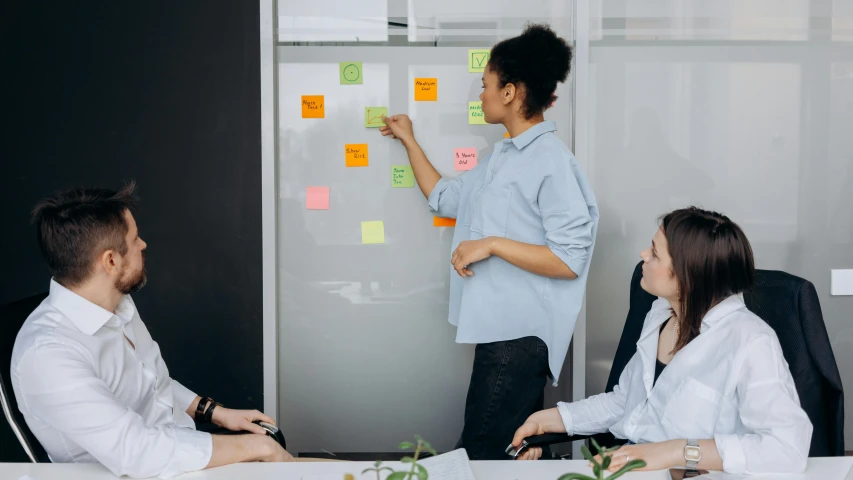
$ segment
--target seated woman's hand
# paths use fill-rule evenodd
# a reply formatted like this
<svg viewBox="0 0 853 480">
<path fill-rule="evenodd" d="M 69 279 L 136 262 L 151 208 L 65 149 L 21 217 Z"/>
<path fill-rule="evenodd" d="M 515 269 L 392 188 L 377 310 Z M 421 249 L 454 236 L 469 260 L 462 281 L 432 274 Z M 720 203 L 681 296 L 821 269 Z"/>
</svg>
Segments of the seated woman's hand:
<svg viewBox="0 0 853 480">
<path fill-rule="evenodd" d="M 646 466 L 638 470 L 661 470 L 684 465 L 683 449 L 686 443 L 684 440 L 671 440 L 663 442 L 639 444 L 625 445 L 611 453 L 611 461 L 608 471 L 615 472 L 622 468 L 628 461 L 638 460 L 642 460 L 646 462 Z M 600 462 L 601 458 L 598 454 L 595 459 Z"/>
<path fill-rule="evenodd" d="M 547 433 L 565 433 L 565 428 L 562 419 L 557 408 L 543 410 L 532 414 L 516 432 L 512 441 L 512 445 L 517 449 L 524 439 L 531 436 Z M 542 448 L 538 447 L 531 447 L 517 457 L 517 460 L 536 460 L 540 458 L 542 454 Z"/>
</svg>

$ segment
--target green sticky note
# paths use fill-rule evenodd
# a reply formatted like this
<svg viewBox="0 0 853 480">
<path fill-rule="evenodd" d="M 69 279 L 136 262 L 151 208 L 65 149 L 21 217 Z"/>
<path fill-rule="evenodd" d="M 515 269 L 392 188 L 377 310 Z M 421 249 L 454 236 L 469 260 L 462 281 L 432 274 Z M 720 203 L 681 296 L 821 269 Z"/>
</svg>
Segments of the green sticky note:
<svg viewBox="0 0 853 480">
<path fill-rule="evenodd" d="M 482 110 L 482 102 L 478 101 L 469 102 L 469 109 L 468 114 L 469 124 L 488 124 L 485 120 L 483 111 Z"/>
<path fill-rule="evenodd" d="M 339 66 L 340 72 L 340 85 L 355 84 L 363 84 L 362 62 L 340 62 Z"/>
<path fill-rule="evenodd" d="M 392 166 L 392 188 L 413 188 L 415 185 L 415 180 L 411 166 Z"/>
<path fill-rule="evenodd" d="M 484 72 L 487 64 L 490 58 L 490 49 L 473 49 L 468 51 L 468 71 L 471 73 L 480 72 Z"/>
<path fill-rule="evenodd" d="M 374 128 L 385 126 L 385 124 L 382 119 L 382 116 L 387 116 L 388 111 L 388 107 L 365 107 L 365 127 Z"/>
<path fill-rule="evenodd" d="M 366 221 L 361 223 L 362 235 L 362 244 L 385 244 L 384 231 L 384 221 Z"/>
</svg>

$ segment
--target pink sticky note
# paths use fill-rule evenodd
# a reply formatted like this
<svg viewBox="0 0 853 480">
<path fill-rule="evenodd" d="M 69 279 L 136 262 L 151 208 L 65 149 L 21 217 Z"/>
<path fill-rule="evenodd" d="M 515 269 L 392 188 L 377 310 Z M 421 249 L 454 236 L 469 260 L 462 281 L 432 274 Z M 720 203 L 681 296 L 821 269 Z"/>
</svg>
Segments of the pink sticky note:
<svg viewBox="0 0 853 480">
<path fill-rule="evenodd" d="M 458 171 L 471 170 L 477 165 L 477 148 L 456 148 L 454 158 L 455 169 Z"/>
<path fill-rule="evenodd" d="M 329 187 L 306 187 L 306 209 L 313 210 L 329 210 L 330 189 Z"/>
</svg>

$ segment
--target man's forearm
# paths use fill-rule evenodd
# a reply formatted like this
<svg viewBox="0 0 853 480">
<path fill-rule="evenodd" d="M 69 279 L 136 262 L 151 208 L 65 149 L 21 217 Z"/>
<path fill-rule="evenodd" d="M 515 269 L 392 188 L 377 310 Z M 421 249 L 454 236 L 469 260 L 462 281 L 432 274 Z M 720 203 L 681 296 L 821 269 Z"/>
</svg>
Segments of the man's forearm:
<svg viewBox="0 0 853 480">
<path fill-rule="evenodd" d="M 210 468 L 237 463 L 245 462 L 264 461 L 268 460 L 275 450 L 274 440 L 262 435 L 252 434 L 243 434 L 241 435 L 212 435 L 213 445 L 211 458 L 208 464 L 205 468 Z"/>
</svg>

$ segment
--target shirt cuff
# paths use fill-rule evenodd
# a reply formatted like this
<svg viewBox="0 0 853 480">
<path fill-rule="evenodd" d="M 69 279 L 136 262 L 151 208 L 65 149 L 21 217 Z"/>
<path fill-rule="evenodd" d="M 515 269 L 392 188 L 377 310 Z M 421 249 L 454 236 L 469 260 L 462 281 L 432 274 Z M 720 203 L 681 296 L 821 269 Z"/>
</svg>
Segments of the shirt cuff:
<svg viewBox="0 0 853 480">
<path fill-rule="evenodd" d="M 173 401 L 173 405 L 182 412 L 186 412 L 189 407 L 197 396 L 197 394 L 191 391 L 175 380 L 171 379 Z"/>
<path fill-rule="evenodd" d="M 577 275 L 581 275 L 586 265 L 587 255 L 585 254 L 580 258 L 573 257 L 568 254 L 561 248 L 552 244 L 548 244 L 550 250 L 562 261 Z"/>
<path fill-rule="evenodd" d="M 574 429 L 571 414 L 568 407 L 568 403 L 564 402 L 558 402 L 558 411 L 561 417 L 564 426 L 568 435 L 573 437 L 574 433 Z"/>
<path fill-rule="evenodd" d="M 428 198 L 428 204 L 431 210 L 437 213 L 439 210 L 439 205 L 440 197 L 441 193 L 445 191 L 449 182 L 446 178 L 441 178 L 436 184 L 433 188 Z"/>
<path fill-rule="evenodd" d="M 196 471 L 204 469 L 210 462 L 212 455 L 212 436 L 208 433 L 196 431 L 188 428 L 174 427 L 176 444 L 176 448 L 174 456 L 159 477 L 166 479 L 188 472 Z"/>
<path fill-rule="evenodd" d="M 723 435 L 716 435 L 714 438 L 718 452 L 722 460 L 724 473 L 732 474 L 742 474 L 746 472 L 746 458 L 739 437 L 732 434 L 727 434 Z"/>
</svg>

